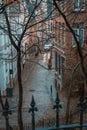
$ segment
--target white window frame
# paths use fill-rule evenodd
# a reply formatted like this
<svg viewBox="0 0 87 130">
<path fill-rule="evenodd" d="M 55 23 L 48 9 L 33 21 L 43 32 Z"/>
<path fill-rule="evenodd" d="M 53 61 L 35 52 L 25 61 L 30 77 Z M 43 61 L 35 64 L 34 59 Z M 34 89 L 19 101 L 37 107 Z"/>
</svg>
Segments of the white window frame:
<svg viewBox="0 0 87 130">
<path fill-rule="evenodd" d="M 84 44 L 84 27 L 82 28 L 76 28 L 78 27 L 72 29 L 76 32 L 76 34 L 77 40 L 80 41 L 80 36 L 79 38 L 80 32 L 81 30 L 83 33 L 83 37 L 81 45 L 82 47 Z M 72 37 L 72 47 L 76 47 L 76 43 L 73 36 Z"/>
<path fill-rule="evenodd" d="M 74 11 L 84 11 L 85 9 L 85 0 L 82 1 L 84 2 L 80 2 L 83 0 L 74 0 Z M 76 5 L 77 5 L 77 6 L 76 7 Z"/>
</svg>

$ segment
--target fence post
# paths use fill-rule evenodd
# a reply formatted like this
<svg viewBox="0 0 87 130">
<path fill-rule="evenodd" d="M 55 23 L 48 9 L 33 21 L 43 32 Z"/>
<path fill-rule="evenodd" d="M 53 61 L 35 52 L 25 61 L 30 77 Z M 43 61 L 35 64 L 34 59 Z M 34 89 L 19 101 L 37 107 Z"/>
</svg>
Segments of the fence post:
<svg viewBox="0 0 87 130">
<path fill-rule="evenodd" d="M 31 108 L 29 108 L 29 114 L 31 111 L 32 115 L 32 130 L 35 130 L 35 111 L 37 111 L 37 107 L 35 107 L 35 103 L 34 98 L 32 95 L 31 105 L 30 103 Z"/>
<path fill-rule="evenodd" d="M 80 125 L 84 124 L 83 123 L 83 117 L 84 105 L 84 84 L 82 83 L 80 87 L 80 101 L 79 99 L 78 107 L 80 107 Z M 82 130 L 82 127 L 80 127 L 80 130 Z"/>
<path fill-rule="evenodd" d="M 54 104 L 53 109 L 56 109 L 56 127 L 59 127 L 59 108 L 62 108 L 62 104 L 61 106 L 60 102 L 58 94 L 58 91 L 57 93 L 55 102 L 55 106 Z"/>
<path fill-rule="evenodd" d="M 11 128 L 9 124 L 9 116 L 7 115 L 12 114 L 11 110 L 9 110 L 9 106 L 7 98 L 6 99 L 5 104 L 3 109 L 3 113 L 2 113 L 5 118 L 6 122 L 6 130 L 10 130 Z"/>
</svg>

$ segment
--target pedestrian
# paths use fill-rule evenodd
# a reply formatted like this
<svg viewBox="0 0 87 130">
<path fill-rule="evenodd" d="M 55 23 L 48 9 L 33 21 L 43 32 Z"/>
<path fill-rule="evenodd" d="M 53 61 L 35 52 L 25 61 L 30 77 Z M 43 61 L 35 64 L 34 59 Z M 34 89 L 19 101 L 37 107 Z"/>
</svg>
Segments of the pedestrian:
<svg viewBox="0 0 87 130">
<path fill-rule="evenodd" d="M 50 91 L 51 89 L 51 95 L 52 93 L 52 86 L 51 84 Z"/>
</svg>

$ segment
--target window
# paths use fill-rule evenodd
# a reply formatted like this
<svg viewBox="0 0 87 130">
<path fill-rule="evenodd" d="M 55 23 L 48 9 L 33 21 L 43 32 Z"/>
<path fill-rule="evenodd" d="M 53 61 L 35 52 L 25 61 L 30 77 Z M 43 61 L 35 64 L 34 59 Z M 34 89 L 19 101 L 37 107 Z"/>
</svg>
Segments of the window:
<svg viewBox="0 0 87 130">
<path fill-rule="evenodd" d="M 6 78 L 6 84 L 8 84 L 9 80 L 7 75 Z"/>
<path fill-rule="evenodd" d="M 2 43 L 3 42 L 2 39 L 2 35 L 0 35 L 0 42 Z"/>
<path fill-rule="evenodd" d="M 4 49 L 6 49 L 9 45 L 9 40 L 8 35 L 4 35 Z"/>
<path fill-rule="evenodd" d="M 85 9 L 85 0 L 74 0 L 74 11 L 84 11 Z"/>
<path fill-rule="evenodd" d="M 58 68 L 59 66 L 58 70 L 60 76 L 61 74 L 61 65 L 62 67 L 61 62 L 61 58 L 59 54 L 58 61 L 59 61 L 58 64 L 59 65 Z"/>
<path fill-rule="evenodd" d="M 0 44 L 1 42 L 0 47 L 0 51 L 3 51 L 4 47 L 3 37 L 4 36 L 0 34 Z"/>
<path fill-rule="evenodd" d="M 7 59 L 5 62 L 6 73 L 8 70 Z"/>
<path fill-rule="evenodd" d="M 80 23 L 76 24 L 73 28 L 73 29 L 76 35 L 77 39 L 78 40 L 80 45 L 83 46 L 84 40 L 84 24 L 83 23 Z M 75 47 L 76 47 L 76 43 L 72 35 L 72 46 Z"/>
<path fill-rule="evenodd" d="M 57 60 L 58 63 L 57 64 L 58 72 L 59 76 L 62 76 L 63 72 L 63 68 L 64 58 L 62 56 L 58 55 Z"/>
<path fill-rule="evenodd" d="M 65 23 L 60 23 L 59 21 L 58 25 L 57 38 L 58 43 L 62 45 L 66 44 L 65 43 Z"/>
</svg>

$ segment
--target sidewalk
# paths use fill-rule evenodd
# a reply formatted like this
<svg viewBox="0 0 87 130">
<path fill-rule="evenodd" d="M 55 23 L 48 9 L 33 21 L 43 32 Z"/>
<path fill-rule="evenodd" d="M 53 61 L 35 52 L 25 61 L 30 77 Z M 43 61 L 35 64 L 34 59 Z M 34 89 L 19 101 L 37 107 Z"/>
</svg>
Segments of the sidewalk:
<svg viewBox="0 0 87 130">
<path fill-rule="evenodd" d="M 11 97 L 7 97 L 8 101 L 9 105 L 9 109 L 12 111 L 12 115 L 9 115 L 9 119 L 11 126 L 13 124 L 17 124 L 17 115 L 18 101 L 18 84 L 16 80 L 15 85 L 15 87 L 13 89 L 13 96 Z M 33 68 L 34 70 L 35 64 L 35 63 L 30 62 L 26 62 L 25 67 L 24 65 L 24 69 L 22 69 L 22 79 L 23 83 L 22 81 L 23 87 L 24 89 L 25 86 L 24 85 L 26 81 L 27 78 L 28 80 L 28 77 L 27 72 L 28 70 L 31 75 Z M 5 120 L 3 115 L 2 114 L 3 111 L 1 105 L 0 106 L 0 118 L 1 116 L 0 121 L 0 128 L 5 127 Z M 6 97 L 2 97 L 3 102 L 5 105 Z M 26 116 L 26 113 L 28 113 L 28 109 L 25 109 L 23 110 Z M 38 61 L 39 60 L 37 56 L 37 58 L 32 57 L 34 58 L 32 60 Z"/>
<path fill-rule="evenodd" d="M 26 61 L 25 66 L 24 64 L 24 68 L 22 68 L 22 85 L 24 85 L 24 82 L 25 84 L 27 77 L 28 79 L 27 73 L 29 70 L 29 73 L 32 73 L 32 71 L 35 65 L 35 63 L 31 62 L 31 59 L 30 61 Z M 17 95 L 18 97 L 18 84 L 16 80 L 14 90 L 13 91 L 14 95 Z M 38 60 L 38 56 L 37 58 L 33 56 L 32 57 L 32 61 L 35 60 L 33 61 L 38 62 L 39 58 Z"/>
</svg>

